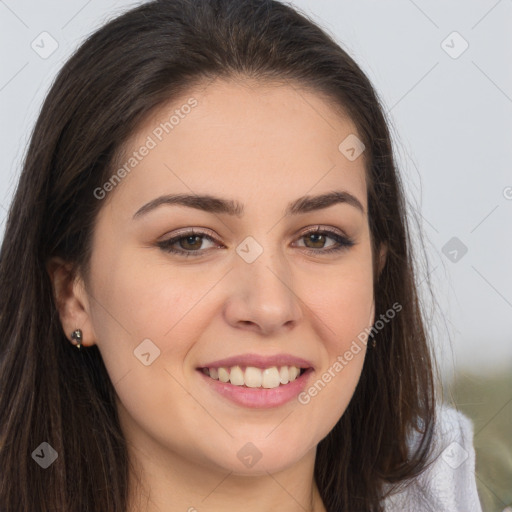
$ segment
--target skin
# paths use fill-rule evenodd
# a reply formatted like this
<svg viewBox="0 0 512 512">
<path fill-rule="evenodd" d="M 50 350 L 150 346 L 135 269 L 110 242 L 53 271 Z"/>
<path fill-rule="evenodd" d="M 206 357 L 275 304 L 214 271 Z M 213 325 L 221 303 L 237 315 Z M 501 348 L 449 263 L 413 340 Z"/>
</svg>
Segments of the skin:
<svg viewBox="0 0 512 512">
<path fill-rule="evenodd" d="M 239 407 L 209 389 L 195 368 L 206 362 L 247 352 L 262 354 L 289 353 L 311 361 L 315 370 L 309 381 L 311 385 L 348 349 L 356 336 L 374 323 L 372 260 L 367 210 L 364 154 L 352 162 L 337 149 L 341 141 L 357 131 L 351 120 L 338 114 L 321 96 L 287 85 L 217 80 L 207 86 L 195 88 L 178 101 L 161 108 L 139 128 L 125 147 L 128 157 L 142 145 L 155 128 L 193 95 L 199 103 L 106 197 L 94 229 L 90 279 L 71 279 L 69 264 L 54 258 L 49 268 L 59 302 L 60 317 L 65 333 L 82 328 L 84 347 L 97 344 L 118 395 L 118 411 L 133 467 L 129 510 L 165 511 L 278 510 L 283 511 L 324 510 L 313 476 L 316 445 L 329 433 L 346 409 L 362 371 L 364 348 L 305 406 L 294 399 L 284 405 L 264 410 Z M 133 215 L 143 205 L 161 195 L 172 193 L 209 194 L 242 202 L 245 210 L 243 217 L 212 213 L 178 205 L 164 205 L 134 220 Z M 284 216 L 285 205 L 301 196 L 321 194 L 335 190 L 346 190 L 362 202 L 364 213 L 346 202 L 294 216 Z M 184 251 L 202 251 L 202 256 L 185 257 L 167 252 L 156 244 L 184 229 L 206 230 L 215 240 L 174 243 Z M 304 234 L 305 228 L 319 226 L 340 230 L 355 241 L 353 246 L 331 254 L 321 252 L 338 244 L 331 236 L 318 240 Z M 235 250 L 248 235 L 254 238 L 264 251 L 253 263 L 247 263 Z M 161 354 L 147 367 L 133 353 L 143 339 L 151 339 Z M 236 453 L 250 441 L 261 452 L 261 459 L 250 469 L 239 460 Z M 385 250 L 380 253 L 380 267 L 384 262 Z M 136 476 L 141 477 L 141 486 L 136 488 Z"/>
</svg>

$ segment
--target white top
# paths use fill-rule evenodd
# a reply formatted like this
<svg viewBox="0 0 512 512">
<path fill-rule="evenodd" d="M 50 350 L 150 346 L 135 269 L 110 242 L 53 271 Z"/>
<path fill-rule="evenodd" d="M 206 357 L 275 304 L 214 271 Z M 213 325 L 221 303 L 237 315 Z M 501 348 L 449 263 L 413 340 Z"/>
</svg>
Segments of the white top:
<svg viewBox="0 0 512 512">
<path fill-rule="evenodd" d="M 434 437 L 433 452 L 431 458 L 434 462 L 406 488 L 390 496 L 384 500 L 385 512 L 402 512 L 406 511 L 423 512 L 482 512 L 481 506 L 477 492 L 475 474 L 475 453 L 473 445 L 473 426 L 470 420 L 461 413 L 450 407 L 444 405 L 439 407 L 438 411 Z"/>
</svg>

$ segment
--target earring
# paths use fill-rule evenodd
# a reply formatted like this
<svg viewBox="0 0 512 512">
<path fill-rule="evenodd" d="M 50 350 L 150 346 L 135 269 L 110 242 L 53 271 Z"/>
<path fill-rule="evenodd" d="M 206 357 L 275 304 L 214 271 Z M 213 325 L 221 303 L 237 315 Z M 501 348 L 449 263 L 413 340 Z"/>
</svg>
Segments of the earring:
<svg viewBox="0 0 512 512">
<path fill-rule="evenodd" d="M 375 348 L 376 346 L 376 340 L 377 339 L 373 338 L 372 343 L 372 347 Z"/>
<path fill-rule="evenodd" d="M 76 346 L 78 350 L 81 350 L 82 334 L 82 333 L 81 329 L 77 329 L 71 333 L 71 338 L 76 341 Z"/>
</svg>

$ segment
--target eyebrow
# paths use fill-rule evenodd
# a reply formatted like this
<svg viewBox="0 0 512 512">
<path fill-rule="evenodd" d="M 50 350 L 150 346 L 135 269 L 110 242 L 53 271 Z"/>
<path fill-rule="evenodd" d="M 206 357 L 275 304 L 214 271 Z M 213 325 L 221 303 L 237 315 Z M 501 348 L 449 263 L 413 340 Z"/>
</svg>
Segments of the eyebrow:
<svg viewBox="0 0 512 512">
<path fill-rule="evenodd" d="M 244 214 L 244 205 L 238 201 L 225 199 L 209 195 L 171 194 L 161 196 L 154 199 L 147 203 L 137 210 L 133 216 L 134 220 L 146 214 L 162 205 L 179 205 L 201 210 L 206 212 L 224 214 L 240 217 Z M 353 195 L 346 191 L 334 191 L 315 196 L 303 196 L 288 204 L 285 212 L 285 216 L 296 215 L 327 208 L 336 204 L 345 203 L 354 207 L 365 215 L 365 210 L 360 201 Z"/>
</svg>

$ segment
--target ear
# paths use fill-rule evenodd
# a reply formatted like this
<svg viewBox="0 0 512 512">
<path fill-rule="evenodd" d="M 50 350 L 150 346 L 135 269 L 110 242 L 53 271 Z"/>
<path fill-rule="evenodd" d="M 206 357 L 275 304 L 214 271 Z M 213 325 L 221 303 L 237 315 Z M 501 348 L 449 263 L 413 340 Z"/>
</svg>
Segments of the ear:
<svg viewBox="0 0 512 512">
<path fill-rule="evenodd" d="M 90 316 L 89 300 L 82 277 L 73 272 L 73 265 L 59 258 L 55 257 L 50 259 L 46 266 L 52 285 L 54 299 L 65 335 L 72 344 L 76 343 L 71 337 L 72 332 L 77 329 L 82 329 L 82 346 L 88 346 L 93 345 L 96 339 Z"/>
</svg>

